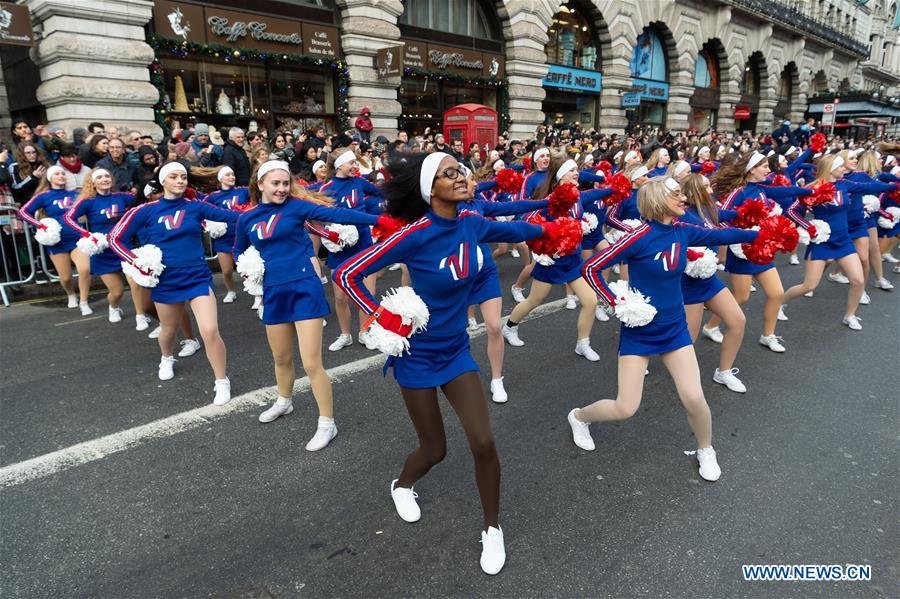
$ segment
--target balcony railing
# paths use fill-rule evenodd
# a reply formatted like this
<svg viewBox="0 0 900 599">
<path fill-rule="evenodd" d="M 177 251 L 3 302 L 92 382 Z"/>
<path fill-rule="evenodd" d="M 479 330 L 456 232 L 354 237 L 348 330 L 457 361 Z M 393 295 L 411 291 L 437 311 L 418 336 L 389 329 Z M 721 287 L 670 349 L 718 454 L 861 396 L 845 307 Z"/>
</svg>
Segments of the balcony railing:
<svg viewBox="0 0 900 599">
<path fill-rule="evenodd" d="M 796 9 L 793 5 L 789 5 L 786 0 L 724 0 L 728 3 L 740 7 L 786 26 L 799 29 L 834 45 L 848 50 L 860 56 L 864 57 L 868 55 L 868 49 L 867 45 L 831 27 L 825 20 L 814 18 Z"/>
</svg>

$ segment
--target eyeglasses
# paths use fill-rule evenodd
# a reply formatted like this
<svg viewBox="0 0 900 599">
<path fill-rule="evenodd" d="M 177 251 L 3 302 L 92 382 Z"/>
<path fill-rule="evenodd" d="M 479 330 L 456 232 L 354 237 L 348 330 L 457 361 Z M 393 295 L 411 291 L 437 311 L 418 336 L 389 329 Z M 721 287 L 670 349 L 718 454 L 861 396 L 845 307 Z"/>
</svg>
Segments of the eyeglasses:
<svg viewBox="0 0 900 599">
<path fill-rule="evenodd" d="M 436 178 L 446 178 L 449 180 L 454 180 L 461 176 L 465 177 L 466 175 L 465 170 L 464 172 L 463 167 L 458 165 L 457 167 L 450 167 L 446 169 L 436 176 Z"/>
</svg>

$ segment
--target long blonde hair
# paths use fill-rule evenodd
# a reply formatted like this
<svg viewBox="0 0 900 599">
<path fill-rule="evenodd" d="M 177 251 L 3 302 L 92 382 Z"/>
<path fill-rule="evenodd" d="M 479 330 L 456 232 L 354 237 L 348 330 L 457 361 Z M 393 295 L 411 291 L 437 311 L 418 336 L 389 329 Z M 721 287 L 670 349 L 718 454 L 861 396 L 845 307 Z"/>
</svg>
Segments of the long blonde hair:
<svg viewBox="0 0 900 599">
<path fill-rule="evenodd" d="M 651 153 L 650 157 L 645 165 L 649 169 L 647 170 L 652 170 L 658 167 L 661 154 L 668 151 L 665 148 L 661 147 L 656 149 Z"/>
<path fill-rule="evenodd" d="M 880 171 L 878 165 L 878 159 L 876 153 L 871 150 L 867 150 L 859 157 L 857 167 L 861 171 L 866 172 L 871 177 L 875 177 Z"/>
<path fill-rule="evenodd" d="M 815 185 L 822 182 L 827 181 L 832 172 L 834 162 L 839 155 L 837 154 L 826 154 L 819 158 L 817 162 L 817 168 L 816 177 L 811 186 Z"/>
<path fill-rule="evenodd" d="M 77 201 L 96 197 L 97 193 L 93 181 L 93 175 L 96 170 L 107 170 L 105 169 L 99 169 L 95 167 L 89 170 L 85 175 L 82 188 L 77 197 Z M 114 186 L 114 179 L 113 184 Z"/>
</svg>

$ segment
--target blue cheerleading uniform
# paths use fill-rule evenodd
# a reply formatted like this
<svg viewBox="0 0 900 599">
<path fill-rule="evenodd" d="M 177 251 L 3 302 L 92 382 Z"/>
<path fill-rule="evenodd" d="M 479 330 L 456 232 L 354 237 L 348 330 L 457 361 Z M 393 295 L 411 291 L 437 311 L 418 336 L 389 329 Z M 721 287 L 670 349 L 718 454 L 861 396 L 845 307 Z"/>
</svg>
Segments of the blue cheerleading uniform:
<svg viewBox="0 0 900 599">
<path fill-rule="evenodd" d="M 525 175 L 521 191 L 520 190 L 519 199 L 523 200 L 532 199 L 535 190 L 544 183 L 548 175 L 548 171 L 544 170 L 542 171 L 536 170 Z"/>
<path fill-rule="evenodd" d="M 43 210 L 46 216 L 55 220 L 61 225 L 60 240 L 52 246 L 45 246 L 50 255 L 70 252 L 76 248 L 77 241 L 81 238 L 81 233 L 72 227 L 65 219 L 66 214 L 74 204 L 78 192 L 74 190 L 69 191 L 64 189 L 52 189 L 33 196 L 18 212 L 19 217 L 38 228 L 42 226 L 36 215 L 37 211 Z"/>
<path fill-rule="evenodd" d="M 532 278 L 545 283 L 552 284 L 568 283 L 580 277 L 582 261 L 580 252 L 577 248 L 573 253 L 553 258 L 554 264 L 548 266 L 535 261 L 532 272 Z M 583 219 L 584 212 L 580 201 L 574 203 L 566 216 L 579 220 Z M 549 214 L 547 209 L 536 211 L 548 221 L 553 221 L 557 218 Z M 582 194 L 590 194 L 595 192 L 589 191 Z M 594 190 L 599 192 L 604 190 Z"/>
<path fill-rule="evenodd" d="M 616 305 L 616 298 L 602 278 L 602 270 L 617 262 L 625 262 L 629 268 L 629 286 L 644 295 L 658 312 L 648 325 L 636 327 L 620 326 L 619 355 L 633 355 L 650 356 L 669 352 L 693 344 L 687 325 L 681 281 L 687 261 L 687 247 L 752 242 L 759 232 L 736 229 L 710 229 L 683 223 L 663 224 L 654 220 L 643 224 L 611 246 L 598 253 L 583 265 L 583 276 L 600 297 L 612 306 Z"/>
<path fill-rule="evenodd" d="M 202 239 L 203 228 L 202 221 L 207 220 L 235 223 L 240 215 L 238 212 L 220 209 L 200 200 L 189 200 L 183 197 L 171 199 L 163 198 L 141 205 L 127 212 L 109 235 L 110 248 L 125 261 L 132 262 L 135 257 L 131 250 L 133 238 L 140 237 L 142 245 L 153 244 L 162 250 L 162 262 L 165 267 L 160 276 L 156 287 L 151 288 L 151 300 L 161 303 L 177 303 L 204 296 L 215 291 L 211 272 L 205 260 Z"/>
<path fill-rule="evenodd" d="M 542 227 L 522 222 L 498 222 L 485 219 L 475 212 L 465 210 L 455 219 L 443 218 L 430 211 L 423 217 L 348 261 L 334 273 L 334 282 L 365 312 L 372 315 L 380 306 L 363 284 L 363 278 L 393 263 L 404 263 L 408 268 L 414 290 L 428 306 L 430 316 L 427 328 L 409 338 L 410 349 L 399 357 L 389 356 L 384 371 L 393 366 L 394 377 L 402 387 L 423 389 L 439 387 L 464 373 L 480 370 L 471 354 L 467 329 L 467 308 L 478 270 L 476 249 L 479 243 L 502 242 L 517 242 L 538 237 L 543 233 Z"/>
<path fill-rule="evenodd" d="M 847 213 L 850 238 L 854 239 L 868 237 L 868 229 L 877 227 L 878 212 L 870 215 L 865 212 L 863 195 L 879 195 L 880 193 L 893 191 L 897 186 L 886 182 L 881 182 L 863 171 L 856 171 L 845 175 L 844 179 L 857 183 L 881 185 L 877 190 L 873 186 L 868 192 L 849 192 L 849 208 Z"/>
<path fill-rule="evenodd" d="M 665 175 L 669 167 L 656 167 L 656 168 L 649 170 L 646 176 L 649 178 Z"/>
<path fill-rule="evenodd" d="M 722 208 L 728 210 L 736 210 L 747 200 L 762 200 L 770 210 L 775 208 L 776 203 L 787 211 L 788 216 L 800 224 L 796 217 L 788 209 L 797 196 L 810 195 L 814 192 L 806 188 L 790 186 L 767 186 L 763 184 L 749 182 L 744 186 L 736 189 L 730 193 L 722 203 Z M 773 263 L 761 265 L 735 256 L 729 247 L 727 254 L 725 266 L 726 271 L 733 274 L 756 275 L 775 267 Z"/>
<path fill-rule="evenodd" d="M 598 189 L 581 192 L 580 197 L 582 208 L 584 214 L 593 214 L 597 219 L 597 224 L 596 228 L 583 237 L 581 247 L 584 250 L 592 250 L 604 239 L 603 226 L 607 221 L 607 216 L 609 211 L 603 202 L 603 199 L 612 195 L 614 191 L 610 188 L 605 189 Z"/>
<path fill-rule="evenodd" d="M 346 177 L 344 178 L 334 178 L 321 186 L 318 191 L 335 199 L 335 206 L 370 214 L 380 214 L 382 210 L 381 201 L 382 189 L 359 177 Z M 329 268 L 334 270 L 350 258 L 373 245 L 370 228 L 366 226 L 357 226 L 359 239 L 357 243 L 338 252 L 329 252 L 326 263 Z M 317 232 L 314 228 L 309 230 Z"/>
<path fill-rule="evenodd" d="M 220 190 L 205 196 L 204 201 L 222 209 L 229 210 L 234 210 L 239 206 L 250 203 L 248 187 L 235 187 L 228 190 Z M 234 244 L 235 238 L 234 225 L 227 225 L 226 232 L 220 237 L 213 240 L 213 250 L 218 253 L 224 253 L 231 254 Z"/>
<path fill-rule="evenodd" d="M 103 195 L 98 193 L 94 198 L 78 200 L 65 216 L 66 222 L 83 237 L 87 236 L 91 233 L 101 233 L 109 236 L 116 223 L 122 218 L 134 202 L 134 194 L 118 193 Z M 98 276 L 122 271 L 121 260 L 111 248 L 107 248 L 102 252 L 90 257 L 90 271 L 92 275 Z M 77 221 L 82 217 L 86 217 L 88 222 L 88 230 L 81 227 Z"/>
<path fill-rule="evenodd" d="M 692 277 L 686 274 L 682 274 L 681 287 L 685 305 L 704 303 L 711 299 L 726 287 L 715 274 L 705 279 Z M 691 206 L 686 210 L 684 215 L 678 218 L 677 222 L 709 229 L 716 229 L 716 226 L 701 215 L 696 206 Z M 737 216 L 737 211 L 718 209 L 718 219 L 720 224 Z M 713 253 L 718 251 L 718 245 L 707 246 Z"/>
<path fill-rule="evenodd" d="M 241 215 L 235 226 L 234 260 L 252 245 L 260 254 L 265 263 L 262 321 L 267 325 L 281 324 L 327 316 L 329 309 L 321 283 L 311 263 L 314 252 L 310 237 L 302 232 L 307 221 L 316 220 L 362 226 L 375 225 L 378 217 L 356 210 L 330 207 L 295 198 L 290 198 L 283 203 L 261 203 Z"/>
<path fill-rule="evenodd" d="M 614 206 L 608 215 L 607 222 L 613 227 L 626 232 L 630 232 L 632 228 L 624 224 L 624 220 L 632 219 L 637 220 L 643 220 L 637 206 L 637 201 L 638 189 L 632 189 L 631 195 Z"/>
</svg>

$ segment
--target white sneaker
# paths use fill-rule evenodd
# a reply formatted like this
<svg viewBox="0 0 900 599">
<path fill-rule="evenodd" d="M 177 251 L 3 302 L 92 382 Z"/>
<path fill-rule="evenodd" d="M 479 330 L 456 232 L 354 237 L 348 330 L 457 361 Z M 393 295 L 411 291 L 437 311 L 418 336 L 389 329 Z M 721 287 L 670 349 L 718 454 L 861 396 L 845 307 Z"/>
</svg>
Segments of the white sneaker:
<svg viewBox="0 0 900 599">
<path fill-rule="evenodd" d="M 518 333 L 518 325 L 514 327 L 510 327 L 504 324 L 501 330 L 501 333 L 504 339 L 512 346 L 519 347 L 524 345 L 524 342 L 519 338 Z"/>
<path fill-rule="evenodd" d="M 269 423 L 284 415 L 290 414 L 293 410 L 292 399 L 288 398 L 278 397 L 271 407 L 259 415 L 258 420 L 262 423 Z"/>
<path fill-rule="evenodd" d="M 893 256 L 889 251 L 888 253 L 886 253 L 882 254 L 882 260 L 889 263 L 893 264 L 897 264 L 900 260 L 899 260 Z"/>
<path fill-rule="evenodd" d="M 793 254 L 790 257 L 789 261 L 791 265 L 799 265 L 800 261 L 797 255 Z"/>
<path fill-rule="evenodd" d="M 508 396 L 503 383 L 503 376 L 498 379 L 492 379 L 490 384 L 491 396 L 493 403 L 506 403 L 508 400 Z"/>
<path fill-rule="evenodd" d="M 577 295 L 567 295 L 565 307 L 568 310 L 572 310 L 576 309 L 578 304 L 578 300 Z"/>
<path fill-rule="evenodd" d="M 143 331 L 149 328 L 151 321 L 149 317 L 143 314 L 139 314 L 135 316 L 136 325 L 135 330 L 139 331 Z"/>
<path fill-rule="evenodd" d="M 234 303 L 237 297 L 237 296 L 236 292 L 230 291 L 226 293 L 226 294 L 222 301 L 224 305 L 225 304 Z"/>
<path fill-rule="evenodd" d="M 849 316 L 843 316 L 842 323 L 849 327 L 852 330 L 858 331 L 863 329 L 862 328 L 859 318 L 853 314 Z"/>
<path fill-rule="evenodd" d="M 814 290 L 811 290 L 803 294 L 805 296 L 803 297 L 812 298 L 814 295 Z"/>
<path fill-rule="evenodd" d="M 418 521 L 421 516 L 421 511 L 416 501 L 418 494 L 414 492 L 414 488 L 404 488 L 395 486 L 399 479 L 394 479 L 391 484 L 391 494 L 398 514 L 404 521 L 412 523 Z"/>
<path fill-rule="evenodd" d="M 861 305 L 870 305 L 871 301 L 870 297 L 866 291 L 863 291 L 863 292 L 860 298 L 859 303 Z"/>
<path fill-rule="evenodd" d="M 517 303 L 521 303 L 525 301 L 525 297 L 523 293 L 524 289 L 513 285 L 511 288 L 512 295 L 514 299 Z"/>
<path fill-rule="evenodd" d="M 348 335 L 341 334 L 330 346 L 329 344 L 328 350 L 334 352 L 338 351 L 353 344 L 353 340 L 351 335 L 347 334 Z"/>
<path fill-rule="evenodd" d="M 193 355 L 201 348 L 201 344 L 198 340 L 194 339 L 186 339 L 180 342 L 181 349 L 178 353 L 178 357 L 188 357 Z"/>
<path fill-rule="evenodd" d="M 595 451 L 595 445 L 589 431 L 589 423 L 585 423 L 578 420 L 575 416 L 578 409 L 571 409 L 567 417 L 569 423 L 572 431 L 573 441 L 579 448 L 588 451 Z"/>
<path fill-rule="evenodd" d="M 478 323 L 474 317 L 468 319 L 468 330 L 471 331 L 477 331 L 479 327 Z"/>
<path fill-rule="evenodd" d="M 759 339 L 759 343 L 764 346 L 768 348 L 772 351 L 778 353 L 782 353 L 786 351 L 784 346 L 780 342 L 781 338 L 773 334 L 768 336 L 762 335 Z"/>
<path fill-rule="evenodd" d="M 259 310 L 263 305 L 263 297 L 261 296 L 255 296 L 254 301 L 251 307 L 251 310 Z"/>
<path fill-rule="evenodd" d="M 754 283 L 751 282 L 750 289 L 751 292 L 756 292 L 757 290 L 757 288 Z"/>
<path fill-rule="evenodd" d="M 80 302 L 79 304 L 80 312 L 82 316 L 88 316 L 93 314 L 93 310 L 87 302 Z"/>
<path fill-rule="evenodd" d="M 108 319 L 110 323 L 120 323 L 122 319 L 123 309 L 116 307 L 117 308 L 109 307 L 108 314 Z"/>
<path fill-rule="evenodd" d="M 69 295 L 67 299 L 67 308 L 75 308 L 79 307 L 79 303 L 78 296 L 76 295 Z"/>
<path fill-rule="evenodd" d="M 584 357 L 590 361 L 595 362 L 600 360 L 600 356 L 590 347 L 590 339 L 583 339 L 576 342 L 575 353 Z"/>
<path fill-rule="evenodd" d="M 717 368 L 713 377 L 714 382 L 725 385 L 729 389 L 735 392 L 742 393 L 746 393 L 746 386 L 735 376 L 739 371 L 739 369 L 735 368 L 723 371 L 721 371 Z"/>
<path fill-rule="evenodd" d="M 891 282 L 884 278 L 880 278 L 875 282 L 874 286 L 883 290 L 888 291 L 893 289 L 894 287 Z"/>
<path fill-rule="evenodd" d="M 336 437 L 338 430 L 333 419 L 329 418 L 324 421 L 320 416 L 316 432 L 304 448 L 308 451 L 318 451 L 324 448 Z"/>
<path fill-rule="evenodd" d="M 232 399 L 231 392 L 230 380 L 227 378 L 215 380 L 214 387 L 215 394 L 213 401 L 213 405 L 220 406 L 227 404 Z"/>
<path fill-rule="evenodd" d="M 500 528 L 489 527 L 487 532 L 482 531 L 481 535 L 482 551 L 480 561 L 481 568 L 487 574 L 494 575 L 500 572 L 504 566 L 506 557 L 503 534 Z"/>
<path fill-rule="evenodd" d="M 367 349 L 376 351 L 377 347 L 371 335 L 368 331 L 359 331 L 358 338 L 359 342 L 363 344 Z"/>
<path fill-rule="evenodd" d="M 160 380 L 171 380 L 174 376 L 174 364 L 176 360 L 174 356 L 167 357 L 163 356 L 159 365 L 158 376 Z"/>
<path fill-rule="evenodd" d="M 717 462 L 716 453 L 712 446 L 698 449 L 696 454 L 699 464 L 699 474 L 703 479 L 711 482 L 715 482 L 720 478 L 721 470 Z"/>
<path fill-rule="evenodd" d="M 512 248 L 510 253 L 513 258 L 518 258 L 520 257 L 520 253 L 519 252 L 516 248 Z"/>
<path fill-rule="evenodd" d="M 829 273 L 827 277 L 829 281 L 835 282 L 841 284 L 849 284 L 849 279 L 842 273 Z"/>
<path fill-rule="evenodd" d="M 700 328 L 702 335 L 716 343 L 720 344 L 723 343 L 724 336 L 720 328 L 721 327 L 717 327 L 709 328 L 705 326 Z"/>
<path fill-rule="evenodd" d="M 603 306 L 598 305 L 595 310 L 595 317 L 597 321 L 601 322 L 605 322 L 609 321 L 610 317 L 606 310 L 607 309 Z"/>
<path fill-rule="evenodd" d="M 717 266 L 717 271 L 724 271 L 725 267 L 725 265 L 721 263 L 720 262 Z"/>
<path fill-rule="evenodd" d="M 401 268 L 401 264 L 399 263 L 394 263 L 396 264 L 392 264 L 388 269 L 390 271 L 396 271 L 400 269 Z"/>
<path fill-rule="evenodd" d="M 782 321 L 788 321 L 789 319 L 787 315 L 785 314 L 784 309 L 785 305 L 781 305 L 783 306 L 780 306 L 779 311 L 777 316 L 777 320 Z"/>
</svg>

